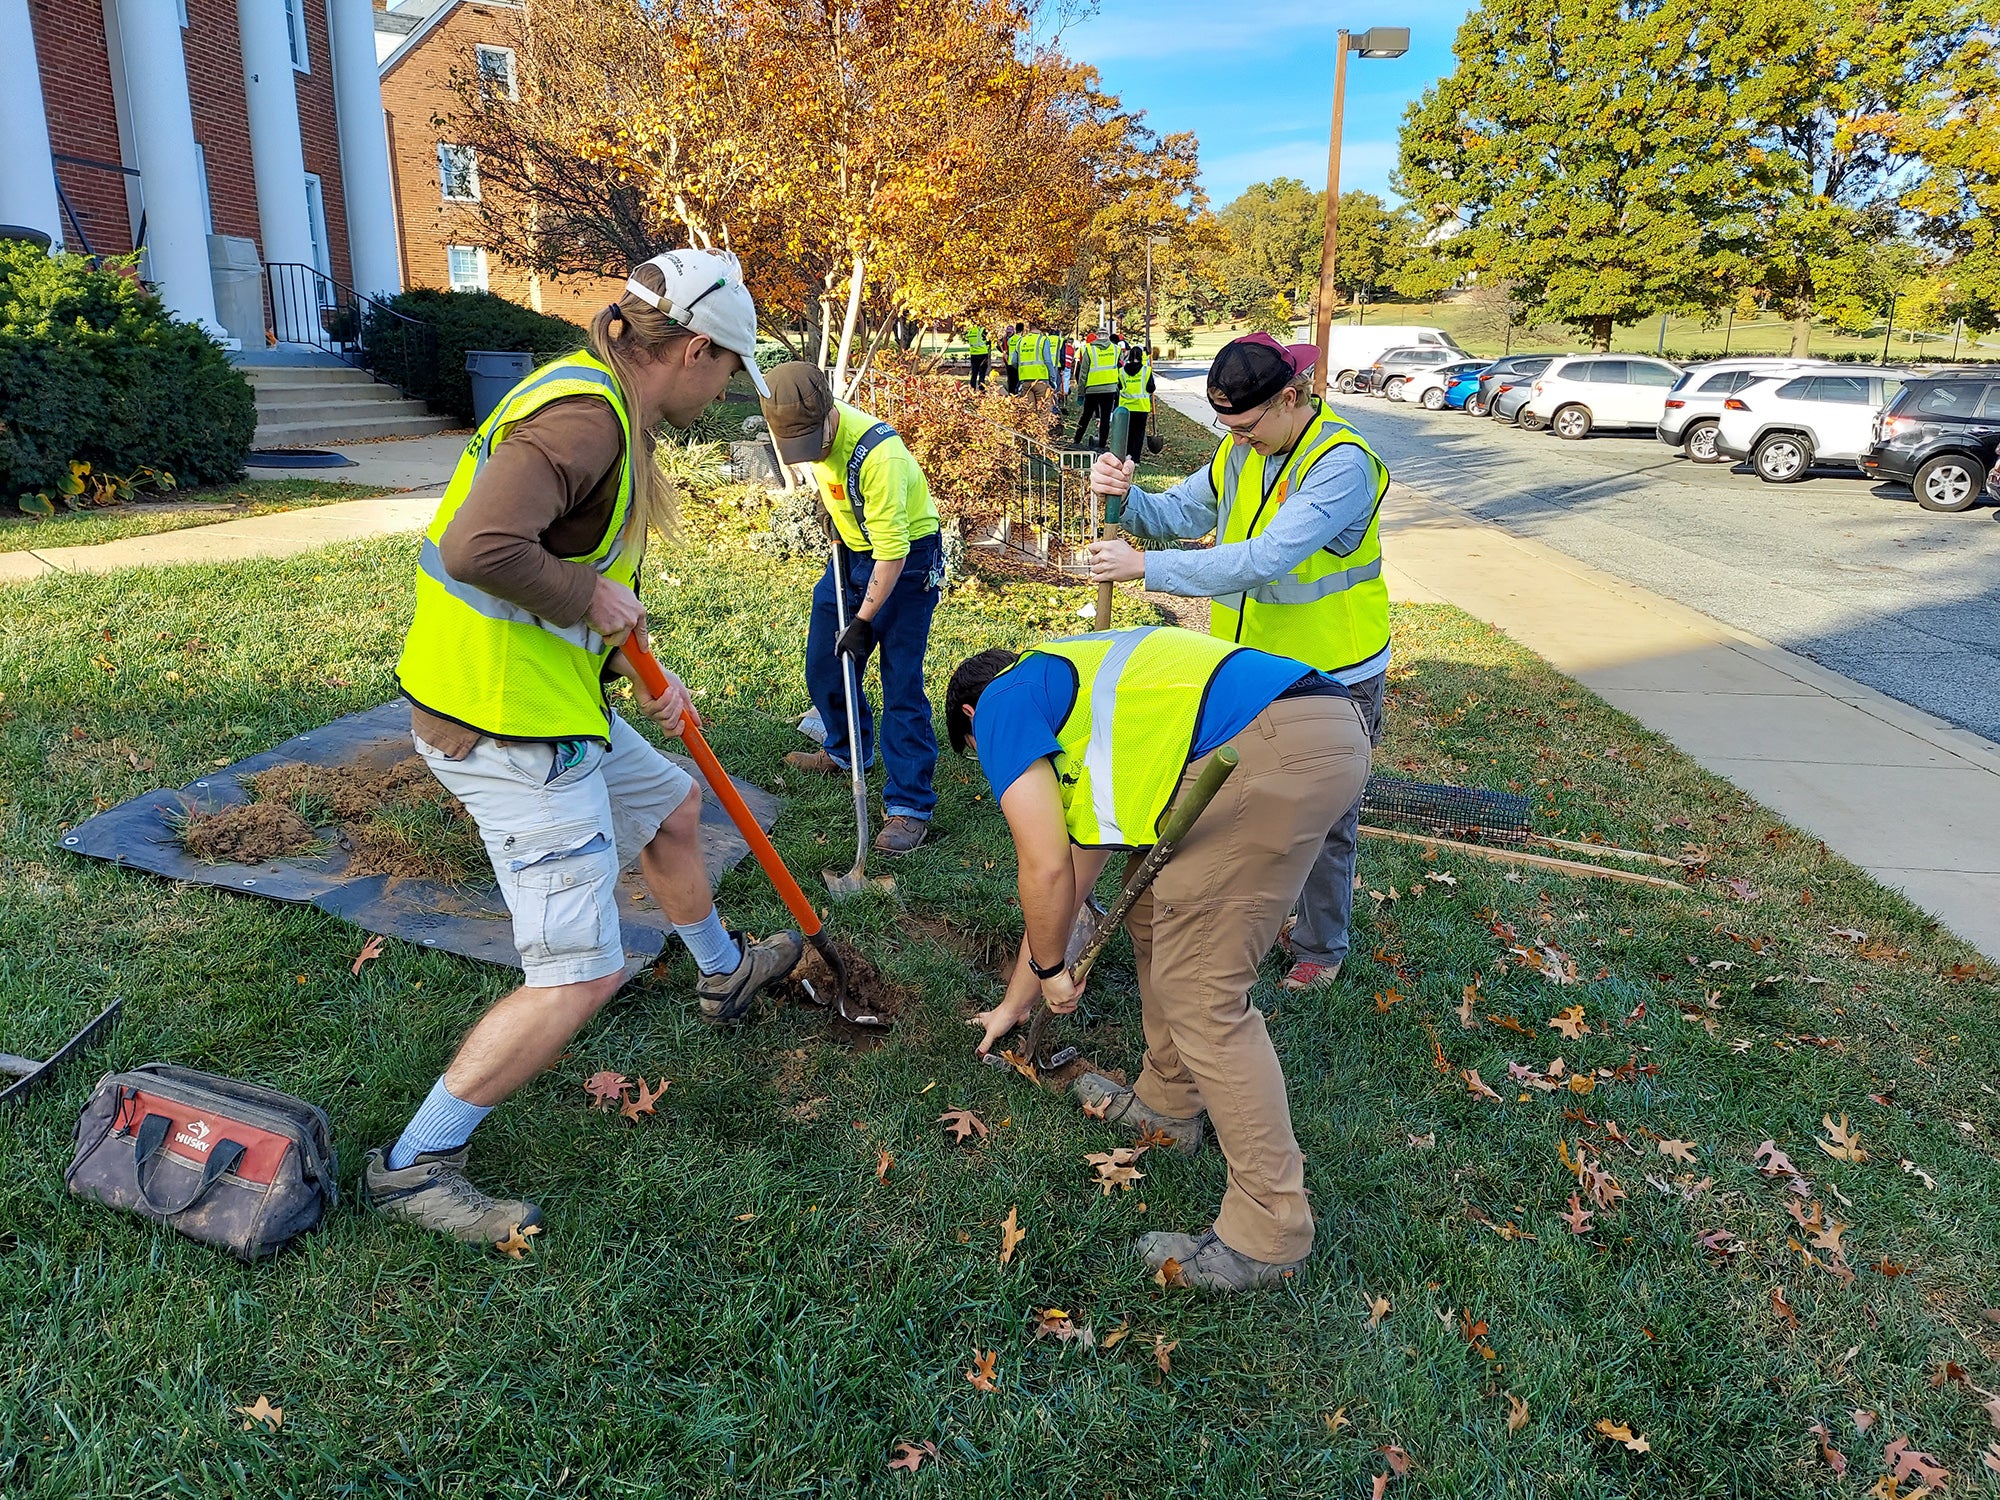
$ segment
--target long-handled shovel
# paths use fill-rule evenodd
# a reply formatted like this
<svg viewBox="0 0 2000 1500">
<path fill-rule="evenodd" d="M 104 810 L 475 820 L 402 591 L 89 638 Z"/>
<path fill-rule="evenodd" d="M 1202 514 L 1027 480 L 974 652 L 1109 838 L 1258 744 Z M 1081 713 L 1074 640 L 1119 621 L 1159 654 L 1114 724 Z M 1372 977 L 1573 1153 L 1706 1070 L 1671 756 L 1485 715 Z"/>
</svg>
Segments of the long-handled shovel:
<svg viewBox="0 0 2000 1500">
<path fill-rule="evenodd" d="M 1191 830 L 1196 821 L 1238 765 L 1239 757 L 1233 746 L 1223 746 L 1210 757 L 1185 795 L 1173 805 L 1161 834 L 1099 922 L 1092 937 L 1069 964 L 1071 982 L 1081 989 L 1103 948 Z M 1062 1067 L 1076 1056 L 1075 1048 L 1064 1048 L 1051 1055 L 1047 1051 L 1054 1014 L 1039 998 L 1027 1030 L 1026 1057 L 1042 1073 Z"/>
<path fill-rule="evenodd" d="M 1121 404 L 1112 412 L 1109 425 L 1110 443 L 1107 453 L 1122 459 L 1129 442 L 1130 411 Z M 1103 522 L 1099 538 L 1108 539 L 1122 535 L 1118 522 L 1122 515 L 1124 496 L 1107 494 L 1100 497 L 1103 508 Z M 1110 630 L 1114 586 L 1110 581 L 1097 584 L 1094 629 L 1100 632 Z"/>
<path fill-rule="evenodd" d="M 798 925 L 803 937 L 812 944 L 836 980 L 832 1006 L 841 1019 L 861 1028 L 888 1029 L 894 1024 L 892 1018 L 853 1007 L 847 970 L 834 944 L 824 932 L 820 918 L 737 790 L 695 723 L 684 718 L 679 734 L 715 796 L 722 804 Z M 658 698 L 668 690 L 666 676 L 648 650 L 629 637 L 619 647 L 640 677 L 649 695 Z M 806 985 L 808 994 L 820 998 Z"/>
<path fill-rule="evenodd" d="M 857 672 L 852 656 L 837 650 L 843 677 L 851 782 L 857 830 L 856 852 L 853 867 L 842 874 L 823 870 L 823 877 L 831 893 L 838 901 L 873 887 L 893 892 L 894 878 L 886 876 L 870 881 L 865 872 L 870 833 L 867 785 L 861 747 Z M 844 635 L 849 622 L 845 593 L 846 555 L 836 532 L 832 540 L 834 585 L 838 634 Z"/>
</svg>

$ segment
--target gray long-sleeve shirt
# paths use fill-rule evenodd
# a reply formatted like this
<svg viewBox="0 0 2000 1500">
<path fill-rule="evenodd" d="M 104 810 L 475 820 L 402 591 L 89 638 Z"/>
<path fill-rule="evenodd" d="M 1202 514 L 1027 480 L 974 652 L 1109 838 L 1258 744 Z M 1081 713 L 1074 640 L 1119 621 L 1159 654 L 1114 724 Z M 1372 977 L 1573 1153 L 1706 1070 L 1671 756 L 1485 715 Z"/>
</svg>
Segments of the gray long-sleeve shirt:
<svg viewBox="0 0 2000 1500">
<path fill-rule="evenodd" d="M 1372 461 L 1358 446 L 1343 444 L 1324 455 L 1286 498 L 1262 531 L 1249 539 L 1198 551 L 1160 550 L 1146 553 L 1145 585 L 1150 590 L 1186 596 L 1221 598 L 1285 577 L 1316 551 L 1331 546 L 1339 553 L 1353 552 L 1365 535 L 1374 510 L 1375 476 Z M 1154 539 L 1202 537 L 1216 528 L 1219 503 L 1206 466 L 1171 488 L 1155 495 L 1136 486 L 1129 490 L 1120 524 L 1136 535 Z M 1386 648 L 1374 658 L 1334 675 L 1346 683 L 1363 681 L 1386 670 L 1390 654 Z M 1283 463 L 1266 462 L 1266 481 L 1274 488 Z M 1240 495 L 1238 503 L 1256 504 L 1249 495 Z"/>
</svg>

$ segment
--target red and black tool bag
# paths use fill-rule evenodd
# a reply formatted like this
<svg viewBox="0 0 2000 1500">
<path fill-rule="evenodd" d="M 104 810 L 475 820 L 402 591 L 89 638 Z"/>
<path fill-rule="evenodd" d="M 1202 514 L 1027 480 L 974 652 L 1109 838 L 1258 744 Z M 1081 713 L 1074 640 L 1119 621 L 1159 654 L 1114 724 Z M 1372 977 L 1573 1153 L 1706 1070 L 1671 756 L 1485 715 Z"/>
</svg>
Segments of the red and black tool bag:
<svg viewBox="0 0 2000 1500">
<path fill-rule="evenodd" d="M 296 1238 L 318 1227 L 327 1209 L 337 1204 L 336 1165 L 328 1118 L 321 1109 L 275 1090 L 171 1064 L 155 1063 L 102 1078 L 77 1122 L 75 1156 L 64 1177 L 71 1194 L 131 1212 L 249 1260 L 275 1253 Z"/>
</svg>

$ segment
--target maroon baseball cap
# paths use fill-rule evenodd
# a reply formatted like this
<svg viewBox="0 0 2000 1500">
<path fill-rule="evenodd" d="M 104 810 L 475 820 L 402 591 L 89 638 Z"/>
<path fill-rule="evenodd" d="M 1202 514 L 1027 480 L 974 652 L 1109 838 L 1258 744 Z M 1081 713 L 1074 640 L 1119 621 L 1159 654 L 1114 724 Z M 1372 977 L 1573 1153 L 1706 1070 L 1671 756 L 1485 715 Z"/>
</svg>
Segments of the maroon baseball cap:
<svg viewBox="0 0 2000 1500">
<path fill-rule="evenodd" d="M 1235 339 L 1223 348 L 1212 363 L 1208 373 L 1206 394 L 1211 405 L 1218 413 L 1231 414 L 1247 411 L 1266 403 L 1299 374 L 1314 367 L 1317 361 L 1316 347 L 1310 344 L 1282 345 L 1268 334 L 1260 332 Z"/>
</svg>

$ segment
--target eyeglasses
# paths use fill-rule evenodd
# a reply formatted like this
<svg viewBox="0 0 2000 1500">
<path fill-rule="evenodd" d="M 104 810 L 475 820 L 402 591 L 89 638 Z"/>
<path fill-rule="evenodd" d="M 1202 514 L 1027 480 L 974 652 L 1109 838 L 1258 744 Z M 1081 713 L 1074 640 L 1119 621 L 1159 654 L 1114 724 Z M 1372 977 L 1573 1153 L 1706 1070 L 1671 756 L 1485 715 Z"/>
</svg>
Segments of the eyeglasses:
<svg viewBox="0 0 2000 1500">
<path fill-rule="evenodd" d="M 1247 423 L 1232 423 L 1218 414 L 1217 421 L 1224 431 L 1235 437 L 1248 438 L 1255 432 L 1271 409 L 1273 402 L 1267 401 L 1255 409 L 1257 414 Z"/>
</svg>

